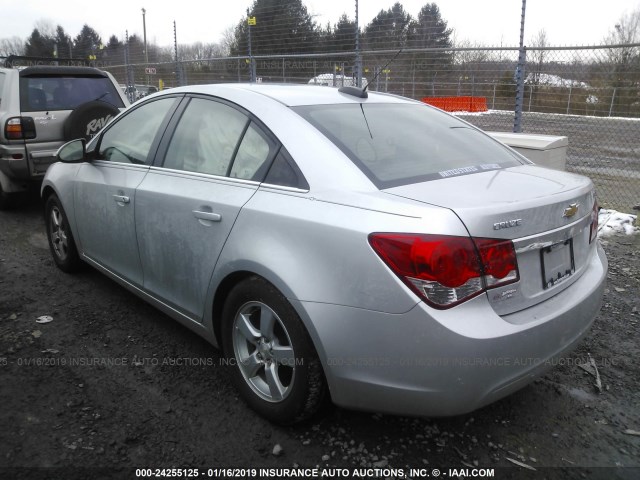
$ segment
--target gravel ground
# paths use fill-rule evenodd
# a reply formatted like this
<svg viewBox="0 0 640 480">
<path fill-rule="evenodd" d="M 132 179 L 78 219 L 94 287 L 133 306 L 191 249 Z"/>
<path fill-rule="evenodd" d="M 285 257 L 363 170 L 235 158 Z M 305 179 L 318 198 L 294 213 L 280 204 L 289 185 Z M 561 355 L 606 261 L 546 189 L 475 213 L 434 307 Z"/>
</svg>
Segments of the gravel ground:
<svg viewBox="0 0 640 480">
<path fill-rule="evenodd" d="M 435 468 L 446 478 L 476 468 L 495 468 L 495 478 L 640 478 L 640 355 L 638 325 L 640 302 L 640 235 L 609 238 L 603 243 L 611 265 L 603 308 L 585 342 L 550 373 L 510 397 L 468 415 L 442 419 L 414 419 L 348 411 L 328 405 L 314 420 L 287 429 L 269 424 L 246 407 L 229 384 L 227 367 L 221 366 L 218 350 L 91 268 L 78 275 L 66 275 L 55 267 L 48 251 L 39 201 L 34 198 L 30 206 L 18 211 L 0 213 L 0 471 L 0 479 L 30 478 L 135 478 L 135 468 L 199 468 L 201 479 L 210 468 L 285 468 L 298 467 L 341 468 L 421 468 L 412 478 L 434 477 Z M 597 392 L 595 371 L 584 369 L 592 357 L 601 379 L 602 393 Z M 35 320 L 49 314 L 54 320 L 42 325 Z"/>
</svg>

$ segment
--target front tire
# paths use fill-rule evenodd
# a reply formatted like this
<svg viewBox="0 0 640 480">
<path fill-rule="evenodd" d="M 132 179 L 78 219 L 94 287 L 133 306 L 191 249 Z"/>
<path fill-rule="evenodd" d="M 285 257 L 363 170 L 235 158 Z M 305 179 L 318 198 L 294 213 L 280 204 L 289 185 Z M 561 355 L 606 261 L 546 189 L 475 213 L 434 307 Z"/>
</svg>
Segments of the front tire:
<svg viewBox="0 0 640 480">
<path fill-rule="evenodd" d="M 319 359 L 310 338 L 294 308 L 275 287 L 260 277 L 251 277 L 236 285 L 228 295 L 223 311 L 222 342 L 225 355 L 232 365 L 232 381 L 248 405 L 267 419 L 280 424 L 291 424 L 310 418 L 321 405 L 325 395 L 325 379 Z"/>
<path fill-rule="evenodd" d="M 48 242 L 54 260 L 57 266 L 62 270 L 68 273 L 77 272 L 81 267 L 81 262 L 66 215 L 59 199 L 54 193 L 46 199 L 45 208 L 45 216 L 47 231 Z"/>
</svg>

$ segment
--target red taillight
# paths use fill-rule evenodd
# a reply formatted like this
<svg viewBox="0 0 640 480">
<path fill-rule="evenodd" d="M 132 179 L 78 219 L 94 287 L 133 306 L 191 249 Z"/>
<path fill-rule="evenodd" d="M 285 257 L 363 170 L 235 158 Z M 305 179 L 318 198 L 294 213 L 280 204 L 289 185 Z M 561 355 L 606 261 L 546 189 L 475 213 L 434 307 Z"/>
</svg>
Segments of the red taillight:
<svg viewBox="0 0 640 480">
<path fill-rule="evenodd" d="M 21 119 L 18 117 L 8 119 L 5 125 L 5 136 L 8 140 L 21 139 L 23 138 L 22 129 Z"/>
<path fill-rule="evenodd" d="M 12 117 L 7 120 L 5 124 L 5 139 L 10 140 L 31 139 L 36 138 L 36 132 L 33 118 L 29 117 Z"/>
<path fill-rule="evenodd" d="M 481 238 L 473 238 L 478 249 L 482 262 L 485 283 L 487 288 L 491 288 L 518 280 L 518 270 L 515 251 L 512 241 L 504 240 Z"/>
<path fill-rule="evenodd" d="M 591 221 L 590 232 L 589 243 L 590 243 L 597 238 L 598 229 L 599 213 L 599 208 L 596 200 L 594 203 L 591 215 Z"/>
<path fill-rule="evenodd" d="M 514 282 L 519 279 L 515 250 L 512 242 L 498 239 L 477 238 L 437 235 L 386 233 L 369 234 L 369 242 L 374 250 L 400 279 L 423 299 L 436 308 L 449 308 L 473 297 L 488 289 Z"/>
</svg>

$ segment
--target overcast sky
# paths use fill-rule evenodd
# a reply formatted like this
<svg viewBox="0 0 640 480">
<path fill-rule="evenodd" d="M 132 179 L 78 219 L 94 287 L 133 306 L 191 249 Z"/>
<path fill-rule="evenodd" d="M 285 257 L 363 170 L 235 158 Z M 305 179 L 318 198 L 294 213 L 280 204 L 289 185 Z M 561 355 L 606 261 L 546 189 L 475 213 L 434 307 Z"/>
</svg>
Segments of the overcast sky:
<svg viewBox="0 0 640 480">
<path fill-rule="evenodd" d="M 1 23 L 0 38 L 16 36 L 26 40 L 38 21 L 46 20 L 54 25 L 62 25 L 68 34 L 75 37 L 85 23 L 97 30 L 105 42 L 113 34 L 124 40 L 125 31 L 142 36 L 142 8 L 146 8 L 146 24 L 148 41 L 164 46 L 173 44 L 173 20 L 177 22 L 178 43 L 219 42 L 223 31 L 236 24 L 253 0 L 180 0 L 173 2 L 151 2 L 147 0 L 110 0 L 104 3 L 87 0 L 24 0 L 18 1 L 0 0 Z M 528 0 L 526 13 L 525 44 L 530 42 L 537 32 L 544 28 L 547 34 L 548 44 L 556 46 L 598 44 L 624 13 L 640 7 L 640 2 L 635 0 Z M 518 0 L 437 0 L 443 17 L 454 30 L 457 41 L 466 39 L 490 46 L 513 46 L 518 44 L 522 1 Z M 351 18 L 355 17 L 355 0 L 302 0 L 319 24 L 335 23 L 343 12 Z M 390 8 L 395 0 L 359 0 L 360 26 L 364 26 L 382 9 Z M 413 17 L 428 0 L 403 0 L 402 5 Z"/>
</svg>

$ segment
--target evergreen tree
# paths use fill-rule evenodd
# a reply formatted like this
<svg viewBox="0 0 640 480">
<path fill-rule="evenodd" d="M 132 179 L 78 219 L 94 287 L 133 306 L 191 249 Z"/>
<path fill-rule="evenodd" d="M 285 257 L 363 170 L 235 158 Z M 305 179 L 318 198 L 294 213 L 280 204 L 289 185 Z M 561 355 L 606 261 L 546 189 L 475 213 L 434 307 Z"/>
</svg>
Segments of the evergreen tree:
<svg viewBox="0 0 640 480">
<path fill-rule="evenodd" d="M 135 34 L 129 36 L 128 40 L 129 56 L 129 63 L 144 63 L 145 59 L 144 48 L 144 40 L 137 35 Z"/>
<path fill-rule="evenodd" d="M 300 0 L 255 0 L 249 11 L 248 16 L 241 19 L 235 29 L 233 45 L 231 47 L 231 55 L 236 56 L 248 55 L 248 17 L 255 17 L 257 23 L 251 26 L 252 55 L 259 55 L 308 53 L 314 52 L 319 38 L 319 32 L 311 16 Z"/>
<path fill-rule="evenodd" d="M 451 39 L 452 29 L 447 27 L 447 22 L 442 18 L 439 8 L 436 3 L 427 3 L 422 7 L 416 19 L 412 20 L 408 28 L 407 43 L 408 48 L 425 49 L 441 49 L 439 50 L 430 50 L 411 54 L 411 66 L 413 83 L 417 82 L 422 85 L 416 89 L 415 95 L 419 96 L 426 95 L 433 95 L 435 90 L 435 81 L 438 76 L 449 71 L 453 61 L 453 53 L 447 49 L 451 48 L 453 43 Z"/>
<path fill-rule="evenodd" d="M 66 34 L 65 30 L 62 26 L 58 25 L 56 28 L 55 36 L 53 38 L 55 51 L 57 51 L 57 58 L 70 58 L 72 54 L 72 41 L 70 36 Z"/>
<path fill-rule="evenodd" d="M 355 50 L 355 45 L 356 27 L 355 22 L 349 19 L 346 14 L 343 14 L 333 28 L 332 37 L 330 44 L 333 51 L 351 51 Z"/>
<path fill-rule="evenodd" d="M 54 50 L 54 39 L 50 37 L 41 34 L 38 28 L 34 28 L 31 34 L 25 42 L 25 55 L 29 56 L 46 57 L 52 57 Z"/>
<path fill-rule="evenodd" d="M 85 59 L 89 59 L 95 56 L 100 56 L 102 41 L 98 33 L 92 28 L 85 24 L 74 40 L 74 56 Z"/>
<path fill-rule="evenodd" d="M 104 51 L 104 55 L 110 58 L 110 61 L 116 61 L 120 58 L 124 62 L 124 51 L 123 53 L 124 46 L 122 42 L 115 35 L 111 35 L 107 44 Z"/>
<path fill-rule="evenodd" d="M 404 47 L 406 43 L 411 17 L 400 3 L 396 2 L 391 8 L 385 11 L 381 10 L 378 14 L 366 27 L 364 31 L 364 36 L 368 50 L 396 50 Z"/>
<path fill-rule="evenodd" d="M 447 23 L 441 16 L 439 8 L 436 3 L 428 3 L 422 7 L 417 18 L 411 22 L 409 26 L 407 46 L 411 48 L 452 48 L 451 36 L 453 30 L 447 27 Z"/>
</svg>

